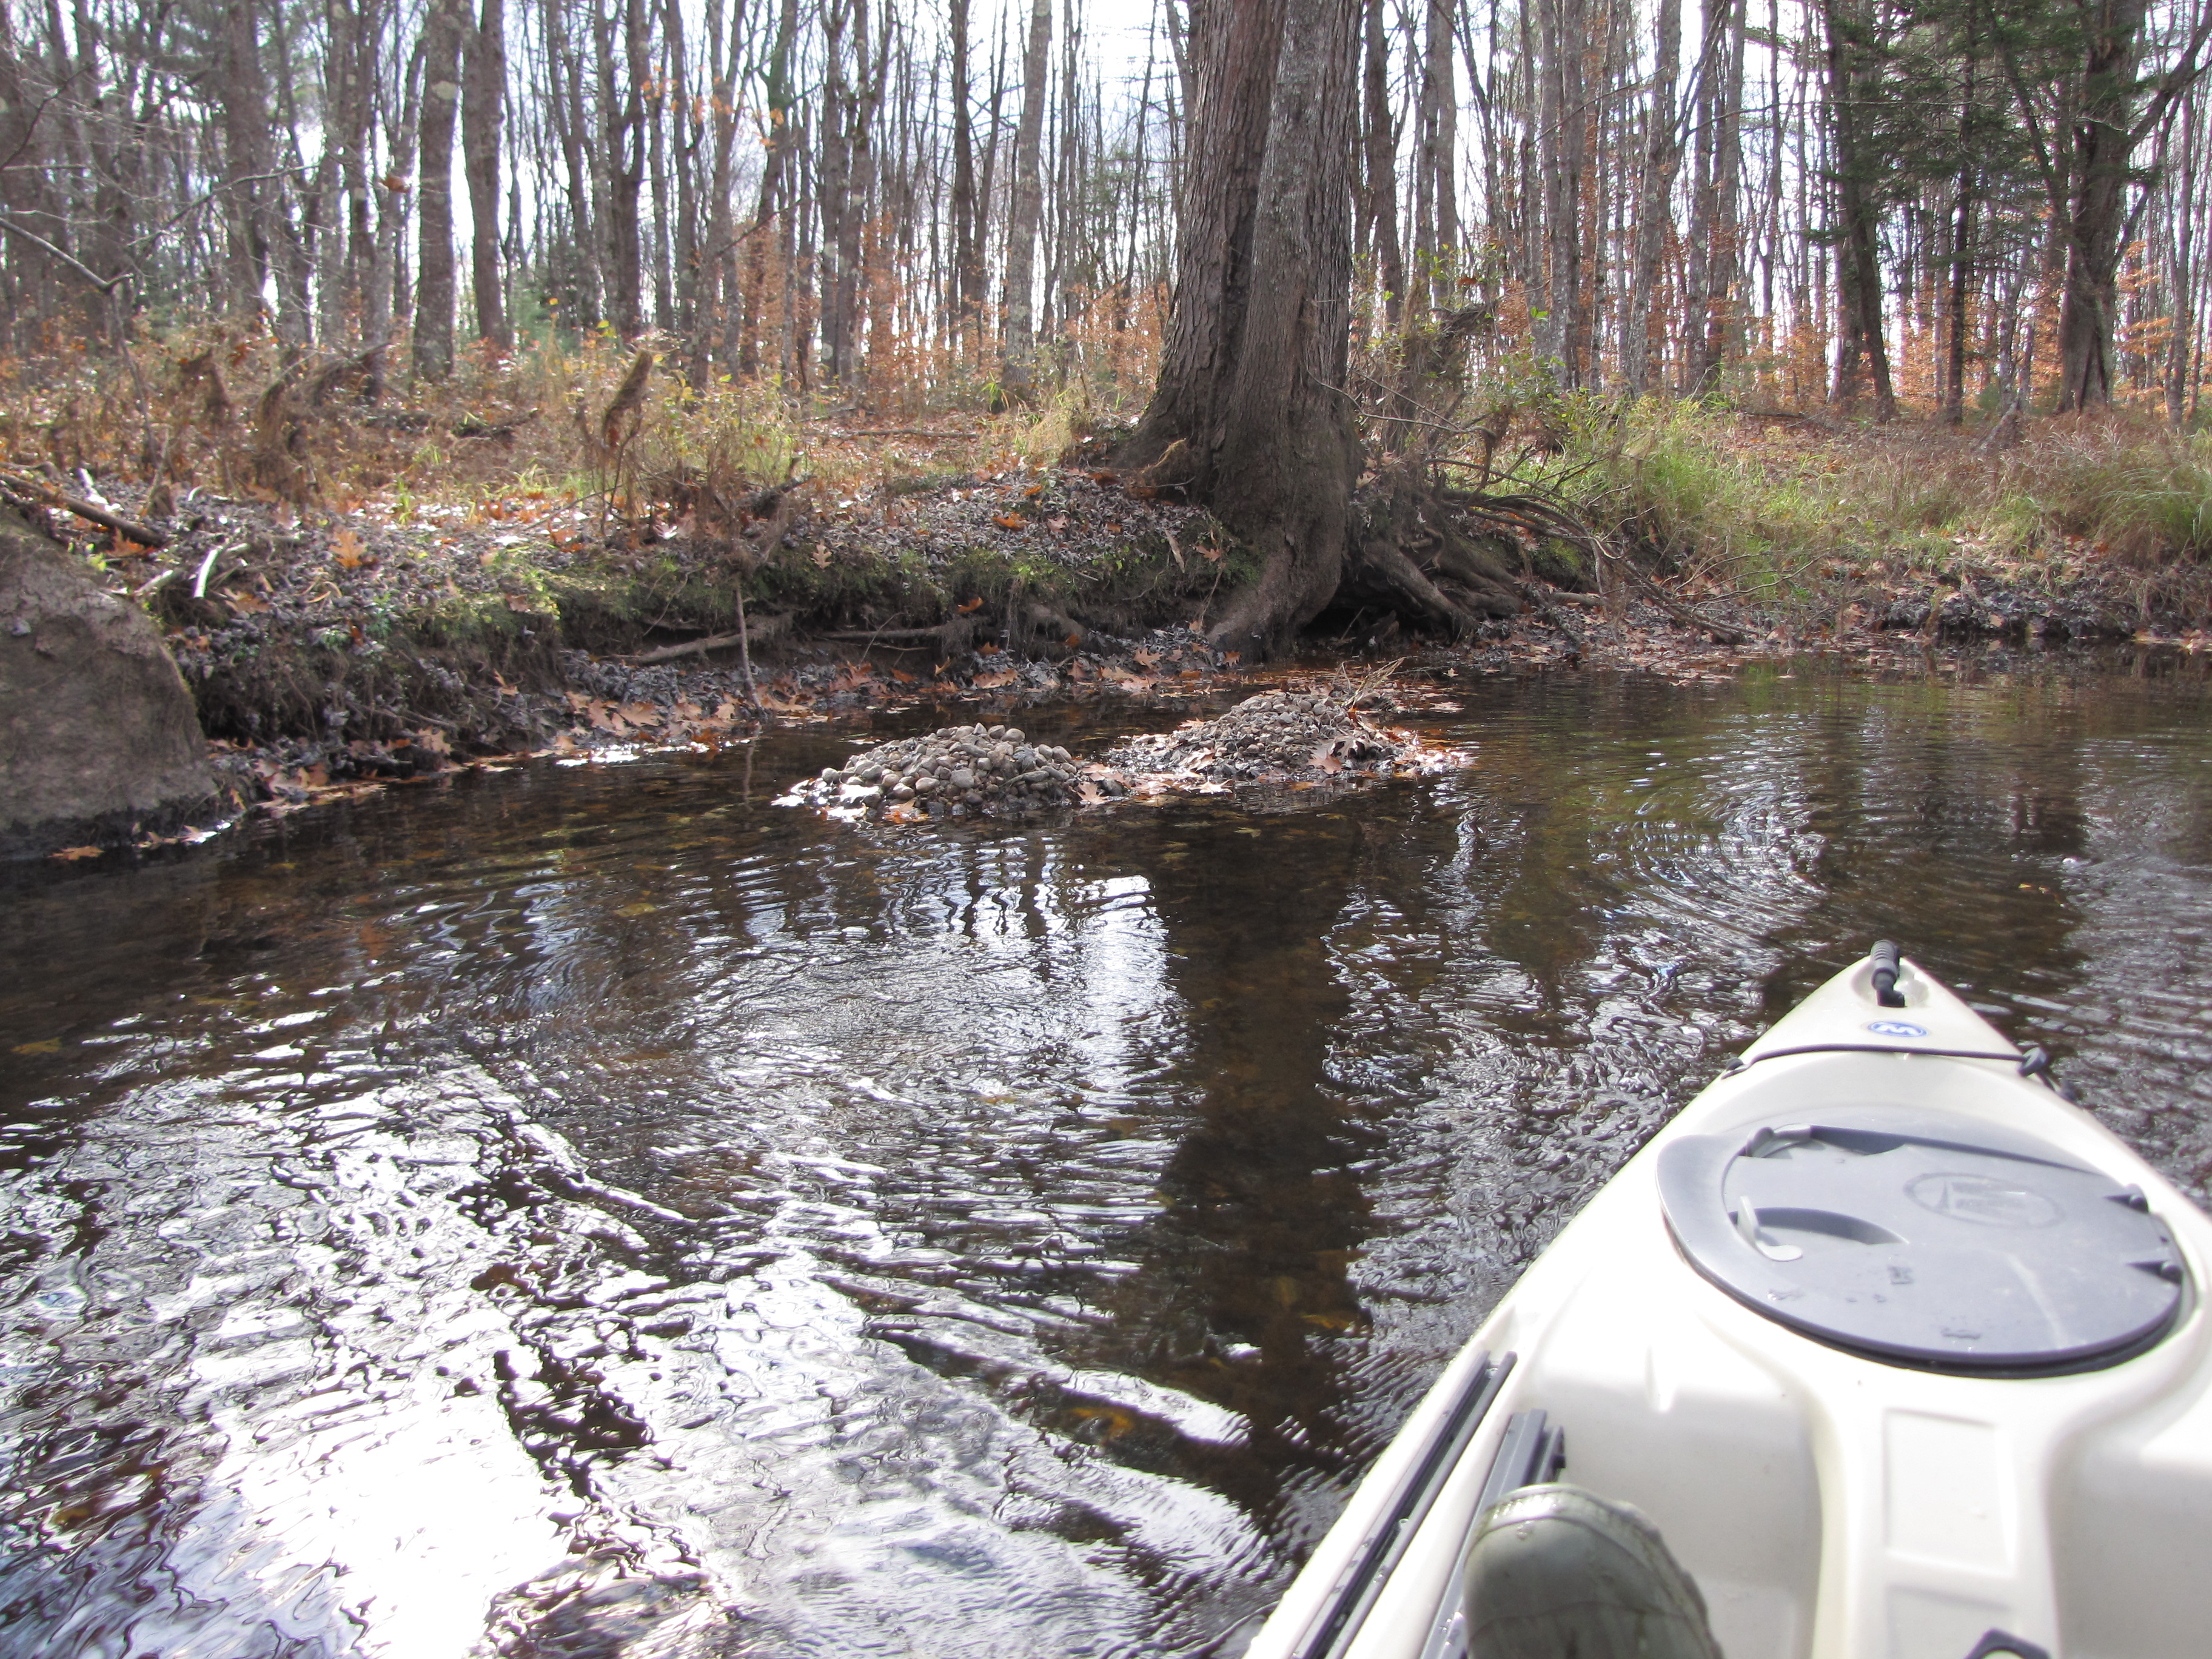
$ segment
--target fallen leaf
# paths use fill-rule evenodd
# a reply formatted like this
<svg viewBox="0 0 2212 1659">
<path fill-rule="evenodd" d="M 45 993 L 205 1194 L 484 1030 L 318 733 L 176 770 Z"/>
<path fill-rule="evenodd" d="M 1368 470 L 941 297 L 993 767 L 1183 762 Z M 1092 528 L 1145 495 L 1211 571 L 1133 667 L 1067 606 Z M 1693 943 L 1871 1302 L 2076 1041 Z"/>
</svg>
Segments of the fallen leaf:
<svg viewBox="0 0 2212 1659">
<path fill-rule="evenodd" d="M 957 610 L 962 614 L 970 613 L 980 608 L 984 602 L 981 597 L 978 596 L 965 602 L 957 606 Z"/>
<path fill-rule="evenodd" d="M 1225 665 L 1234 666 L 1241 663 L 1241 653 L 1234 652 L 1227 652 L 1223 653 L 1223 659 Z"/>
<path fill-rule="evenodd" d="M 1341 771 L 1343 762 L 1335 751 L 1334 739 L 1331 739 L 1318 744 L 1313 751 L 1310 759 L 1313 765 L 1326 773 L 1334 775 Z"/>
<path fill-rule="evenodd" d="M 1003 671 L 996 672 L 975 676 L 971 684 L 979 690 L 996 690 L 1016 684 L 1018 678 L 1018 675 L 1011 671 Z"/>
<path fill-rule="evenodd" d="M 340 528 L 333 538 L 332 549 L 335 562 L 342 569 L 357 569 L 368 562 L 360 538 L 349 528 Z"/>
<path fill-rule="evenodd" d="M 61 1044 L 58 1039 L 44 1039 L 14 1045 L 11 1052 L 24 1054 L 59 1053 Z M 65 856 L 65 854 L 57 854 L 52 856 Z M 80 849 L 66 849 L 70 852 L 75 852 Z"/>
<path fill-rule="evenodd" d="M 271 608 L 267 602 L 249 591 L 236 593 L 226 592 L 224 597 L 234 611 L 240 614 L 256 614 L 267 612 Z"/>
<path fill-rule="evenodd" d="M 995 516 L 994 522 L 1001 527 L 1011 530 L 1018 530 L 1026 527 L 1028 521 L 1018 514 L 1006 514 Z"/>
<path fill-rule="evenodd" d="M 532 608 L 532 602 L 526 595 L 509 593 L 503 596 L 506 607 L 512 612 L 529 614 Z"/>
<path fill-rule="evenodd" d="M 894 678 L 901 684 L 910 684 L 916 683 L 917 677 L 904 671 L 895 668 L 891 672 Z"/>
<path fill-rule="evenodd" d="M 1056 515 L 1046 520 L 1047 527 L 1055 532 L 1064 532 L 1068 520 L 1063 515 Z"/>
<path fill-rule="evenodd" d="M 78 846 L 60 849 L 49 855 L 55 859 L 71 861 L 101 856 L 104 849 L 96 846 Z"/>
<path fill-rule="evenodd" d="M 1091 471 L 1089 475 L 1092 482 L 1102 484 L 1111 484 L 1118 482 L 1118 474 L 1109 470 L 1097 470 Z"/>
<path fill-rule="evenodd" d="M 1218 562 L 1224 556 L 1223 550 L 1217 546 L 1200 546 L 1197 550 L 1208 562 Z"/>
<path fill-rule="evenodd" d="M 1026 498 L 1033 500 L 1041 497 L 1044 491 L 1044 486 L 1040 483 L 1027 488 L 1023 493 Z"/>
<path fill-rule="evenodd" d="M 986 642 L 975 647 L 977 655 L 988 656 L 997 654 L 999 648 L 995 644 Z"/>
<path fill-rule="evenodd" d="M 1133 659 L 1142 666 L 1150 667 L 1158 664 L 1160 659 L 1158 653 L 1140 648 L 1133 653 Z"/>
<path fill-rule="evenodd" d="M 830 549 L 825 545 L 817 545 L 811 551 L 811 556 L 817 568 L 827 568 L 831 562 L 832 556 Z"/>
</svg>

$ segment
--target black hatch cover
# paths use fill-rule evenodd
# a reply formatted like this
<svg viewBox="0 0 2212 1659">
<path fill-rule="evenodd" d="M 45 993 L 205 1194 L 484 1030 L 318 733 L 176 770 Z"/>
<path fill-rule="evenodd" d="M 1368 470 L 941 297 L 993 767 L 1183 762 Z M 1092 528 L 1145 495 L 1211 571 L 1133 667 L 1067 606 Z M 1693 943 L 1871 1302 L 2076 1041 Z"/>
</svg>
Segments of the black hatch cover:
<svg viewBox="0 0 2212 1659">
<path fill-rule="evenodd" d="M 2041 1139 L 1937 1110 L 1869 1107 L 1831 1110 L 1814 1122 L 1774 1120 L 1724 1137 L 1686 1136 L 1663 1147 L 1658 1163 L 1659 1189 L 1669 1228 L 1699 1273 L 1758 1311 L 1812 1336 L 1881 1359 L 1950 1371 L 2084 1369 L 2119 1361 L 2156 1339 L 2176 1317 L 2185 1273 L 2170 1234 L 2148 1210 L 2142 1194 L 2075 1163 Z"/>
</svg>

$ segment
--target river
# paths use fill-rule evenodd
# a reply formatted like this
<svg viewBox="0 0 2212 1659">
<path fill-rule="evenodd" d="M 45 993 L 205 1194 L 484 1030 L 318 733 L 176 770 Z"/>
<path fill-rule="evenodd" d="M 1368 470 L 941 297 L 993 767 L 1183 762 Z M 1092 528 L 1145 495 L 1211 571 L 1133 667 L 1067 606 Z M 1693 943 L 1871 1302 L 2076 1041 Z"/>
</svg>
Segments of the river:
<svg viewBox="0 0 2212 1659">
<path fill-rule="evenodd" d="M 927 830 L 856 828 L 770 804 L 781 785 L 883 735 L 812 730 L 707 755 L 480 771 L 247 826 L 198 853 L 5 872 L 1 1003 L 0 1650 L 69 1656 L 459 1655 L 495 1638 L 515 1652 L 987 1656 L 1235 1652 L 1449 1352 L 1582 1200 L 1753 1032 L 1879 936 L 1893 936 L 2019 1041 L 2044 1043 L 2083 1099 L 2200 1200 L 2212 1180 L 2212 738 L 2202 668 L 2172 659 L 2113 670 L 1854 677 L 1804 663 L 1698 685 L 1603 676 L 1455 680 L 1425 727 L 1473 753 L 1444 778 Z M 1096 714 L 1032 713 L 1031 734 L 1093 744 Z"/>
</svg>

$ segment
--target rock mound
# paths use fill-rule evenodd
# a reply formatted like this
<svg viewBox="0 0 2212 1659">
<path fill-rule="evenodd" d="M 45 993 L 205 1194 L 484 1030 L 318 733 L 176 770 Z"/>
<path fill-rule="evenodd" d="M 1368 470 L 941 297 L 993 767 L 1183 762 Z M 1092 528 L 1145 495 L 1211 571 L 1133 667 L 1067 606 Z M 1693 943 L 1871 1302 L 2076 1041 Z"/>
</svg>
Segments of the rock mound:
<svg viewBox="0 0 2212 1659">
<path fill-rule="evenodd" d="M 13 515 L 0 513 L 0 856 L 35 856 L 73 842 L 114 846 L 169 830 L 216 805 L 217 787 L 191 697 L 151 620 L 137 607 L 100 589 L 84 563 Z"/>
<path fill-rule="evenodd" d="M 1249 699 L 1215 720 L 1190 722 L 1171 732 L 1146 735 L 1125 742 L 1105 757 L 1105 764 L 1128 776 L 1140 793 L 1214 792 L 1241 783 L 1264 781 L 1322 780 L 1349 774 L 1389 775 L 1401 770 L 1431 769 L 1440 757 L 1425 749 L 1414 734 L 1376 727 L 1349 704 L 1320 693 L 1266 692 Z"/>
<path fill-rule="evenodd" d="M 1032 744 L 1017 726 L 977 725 L 951 727 L 876 746 L 797 786 L 787 799 L 876 817 L 1021 813 L 1121 792 L 1060 746 Z"/>
</svg>

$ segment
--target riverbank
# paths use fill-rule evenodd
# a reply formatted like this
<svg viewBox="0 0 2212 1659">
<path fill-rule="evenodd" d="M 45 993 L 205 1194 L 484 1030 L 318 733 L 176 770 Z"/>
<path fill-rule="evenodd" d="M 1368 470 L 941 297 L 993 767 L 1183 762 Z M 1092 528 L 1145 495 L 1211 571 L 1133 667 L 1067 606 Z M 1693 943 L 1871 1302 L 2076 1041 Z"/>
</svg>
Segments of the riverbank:
<svg viewBox="0 0 2212 1659">
<path fill-rule="evenodd" d="M 49 521 L 163 627 L 236 803 L 281 811 L 476 761 L 744 739 L 768 725 L 841 720 L 920 705 L 1006 714 L 1051 700 L 1179 702 L 1255 679 L 1256 668 L 1206 642 L 1206 614 L 1236 574 L 1217 530 L 1200 510 L 1132 495 L 1100 467 L 1081 465 L 962 475 L 872 501 L 768 501 L 750 530 L 718 541 L 687 522 L 613 525 L 590 506 L 529 490 L 467 506 L 320 512 L 193 490 L 176 508 L 167 547 L 142 550 L 112 534 L 93 540 L 57 511 Z M 1451 677 L 1577 668 L 1692 678 L 1731 677 L 1747 660 L 1822 651 L 1872 661 L 1998 642 L 2028 651 L 2130 640 L 2203 645 L 2202 612 L 2162 604 L 2136 568 L 2083 545 L 2033 563 L 1982 543 L 1957 544 L 1948 559 L 1826 564 L 1781 604 L 1761 605 L 1697 568 L 1604 594 L 1540 585 L 1529 611 L 1455 641 L 1412 635 L 1395 617 L 1349 611 L 1324 617 L 1308 637 L 1310 657 L 1417 659 L 1429 690 Z"/>
<path fill-rule="evenodd" d="M 237 804 L 288 807 L 473 762 L 643 744 L 722 744 L 782 722 L 825 720 L 921 704 L 994 715 L 1050 699 L 1182 702 L 1252 678 L 1255 666 L 1208 642 L 1207 624 L 1257 565 L 1204 511 L 1110 467 L 1110 446 L 1067 405 L 995 418 L 948 414 L 897 427 L 799 420 L 760 388 L 646 386 L 625 414 L 620 361 L 605 353 L 490 366 L 438 402 L 362 409 L 305 381 L 264 392 L 251 423 L 204 410 L 171 430 L 150 486 L 122 465 L 120 428 L 49 421 L 42 471 L 20 453 L 33 435 L 18 410 L 3 486 L 161 625 Z M 1314 621 L 1302 648 L 1323 659 L 1416 659 L 1428 678 L 1579 667 L 1695 678 L 1732 675 L 1746 659 L 1824 651 L 1865 659 L 1988 646 L 2032 652 L 2127 640 L 2201 647 L 2212 616 L 2212 468 L 2203 443 L 2127 417 L 2032 422 L 2017 442 L 1915 428 L 1865 428 L 1650 403 L 1566 407 L 1484 475 L 1566 503 L 1619 551 L 1597 569 L 1567 550 L 1521 549 L 1522 611 L 1449 641 L 1347 599 Z"/>
</svg>

